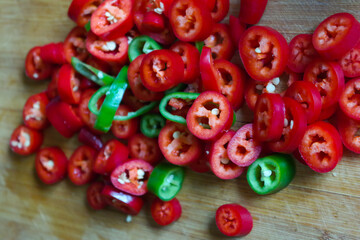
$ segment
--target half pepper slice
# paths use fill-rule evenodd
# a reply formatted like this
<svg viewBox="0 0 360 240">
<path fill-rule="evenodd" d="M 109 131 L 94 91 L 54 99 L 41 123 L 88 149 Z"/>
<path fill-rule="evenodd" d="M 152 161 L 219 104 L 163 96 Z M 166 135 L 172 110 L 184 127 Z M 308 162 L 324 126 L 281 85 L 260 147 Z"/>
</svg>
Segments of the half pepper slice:
<svg viewBox="0 0 360 240">
<path fill-rule="evenodd" d="M 140 123 L 140 129 L 142 133 L 146 136 L 150 138 L 157 138 L 162 128 L 165 126 L 166 122 L 166 121 L 160 114 L 150 113 L 151 114 L 147 114 L 142 117 Z"/>
<path fill-rule="evenodd" d="M 185 171 L 183 167 L 176 166 L 169 163 L 161 163 L 154 168 L 148 180 L 147 187 L 149 192 L 151 192 L 164 201 L 169 201 L 173 199 L 178 193 L 181 189 L 184 178 Z"/>
<path fill-rule="evenodd" d="M 139 36 L 133 39 L 129 46 L 128 51 L 129 60 L 132 61 L 142 54 L 147 54 L 153 51 L 154 50 L 159 50 L 163 48 L 155 41 L 155 40 L 148 36 L 144 35 L 140 36 Z"/>
<path fill-rule="evenodd" d="M 197 93 L 190 93 L 180 92 L 176 92 L 167 95 L 162 99 L 159 106 L 159 110 L 162 116 L 167 119 L 174 122 L 180 123 L 186 125 L 186 120 L 184 117 L 171 114 L 166 108 L 168 104 L 169 101 L 173 98 L 175 98 L 187 100 L 194 100 L 201 94 Z"/>
<path fill-rule="evenodd" d="M 291 155 L 281 154 L 276 154 L 257 159 L 248 169 L 247 174 L 247 180 L 250 186 L 257 194 L 262 195 L 270 194 L 275 193 L 283 189 L 288 186 L 293 179 L 296 171 L 295 164 L 294 160 Z"/>
</svg>

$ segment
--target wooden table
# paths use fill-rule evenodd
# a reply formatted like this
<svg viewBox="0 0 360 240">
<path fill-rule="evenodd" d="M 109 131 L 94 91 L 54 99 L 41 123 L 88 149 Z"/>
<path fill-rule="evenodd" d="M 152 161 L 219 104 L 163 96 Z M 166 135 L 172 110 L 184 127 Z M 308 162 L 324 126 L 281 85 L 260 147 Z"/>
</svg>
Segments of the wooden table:
<svg viewBox="0 0 360 240">
<path fill-rule="evenodd" d="M 126 216 L 121 213 L 109 210 L 96 212 L 88 208 L 85 202 L 85 187 L 76 187 L 66 180 L 52 187 L 41 184 L 34 174 L 34 156 L 26 157 L 18 157 L 10 152 L 8 146 L 9 137 L 12 131 L 21 121 L 22 108 L 27 97 L 45 89 L 47 83 L 33 83 L 24 76 L 24 59 L 28 50 L 33 46 L 63 40 L 73 25 L 66 15 L 70 0 L 55 1 L 43 0 L 0 0 L 0 7 L 0 142 L 0 238 L 5 240 L 10 239 L 197 239 L 225 239 L 219 233 L 214 222 L 214 214 L 218 206 L 232 201 L 246 206 L 254 217 L 254 230 L 244 239 L 360 239 L 360 162 L 358 155 L 345 151 L 342 161 L 332 173 L 318 174 L 299 164 L 297 174 L 291 185 L 279 193 L 270 196 L 260 197 L 253 193 L 248 186 L 244 176 L 230 181 L 222 181 L 210 174 L 198 174 L 188 171 L 184 186 L 178 197 L 183 207 L 182 217 L 176 224 L 160 228 L 154 224 L 149 213 L 149 203 L 145 207 L 141 214 L 133 219 L 131 223 L 125 223 Z M 333 13 L 346 11 L 352 13 L 360 20 L 360 2 L 356 0 L 301 0 L 270 0 L 261 24 L 271 26 L 283 33 L 288 41 L 297 34 L 311 32 L 321 20 Z M 60 144 L 69 156 L 78 143 L 76 139 L 67 140 L 51 129 L 47 129 L 45 134 L 47 146 Z M 251 121 L 249 111 L 239 111 L 241 122 Z M 231 13 L 237 15 L 240 1 L 232 0 Z"/>
</svg>

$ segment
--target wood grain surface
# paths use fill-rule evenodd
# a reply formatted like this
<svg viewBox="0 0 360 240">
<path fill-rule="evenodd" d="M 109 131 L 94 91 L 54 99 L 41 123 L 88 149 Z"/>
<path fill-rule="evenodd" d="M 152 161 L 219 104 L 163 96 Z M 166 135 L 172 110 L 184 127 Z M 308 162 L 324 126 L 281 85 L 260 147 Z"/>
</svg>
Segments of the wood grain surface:
<svg viewBox="0 0 360 240">
<path fill-rule="evenodd" d="M 159 227 L 154 224 L 149 213 L 148 202 L 142 212 L 129 223 L 125 222 L 126 215 L 110 210 L 96 212 L 87 207 L 85 200 L 86 187 L 75 187 L 67 180 L 51 187 L 41 184 L 34 174 L 34 156 L 18 157 L 10 152 L 8 146 L 9 137 L 12 131 L 21 121 L 22 107 L 29 96 L 45 89 L 47 82 L 41 83 L 32 82 L 24 76 L 24 59 L 28 50 L 32 47 L 50 42 L 62 41 L 74 24 L 67 18 L 67 9 L 71 0 L 52 1 L 48 0 L 0 0 L 0 7 L 0 157 L 0 239 L 45 239 L 49 240 L 64 239 L 225 239 L 217 230 L 214 221 L 214 214 L 218 206 L 231 202 L 239 203 L 248 208 L 254 219 L 254 229 L 245 239 L 360 239 L 360 161 L 359 156 L 346 151 L 340 164 L 332 173 L 318 174 L 299 164 L 296 177 L 290 186 L 284 190 L 271 196 L 259 197 L 248 187 L 245 176 L 229 181 L 222 181 L 210 174 L 199 174 L 188 171 L 184 186 L 178 197 L 183 207 L 183 214 L 179 221 L 167 227 Z M 360 0 L 355 0 L 270 0 L 261 24 L 270 26 L 280 31 L 289 40 L 298 33 L 311 33 L 321 20 L 334 13 L 346 11 L 352 13 L 360 20 Z M 45 130 L 45 146 L 62 145 L 68 157 L 78 144 L 76 139 L 67 140 L 52 129 Z M 240 110 L 238 126 L 251 120 L 251 113 L 247 110 Z M 231 0 L 231 14 L 237 15 L 239 10 L 239 0 Z"/>
</svg>

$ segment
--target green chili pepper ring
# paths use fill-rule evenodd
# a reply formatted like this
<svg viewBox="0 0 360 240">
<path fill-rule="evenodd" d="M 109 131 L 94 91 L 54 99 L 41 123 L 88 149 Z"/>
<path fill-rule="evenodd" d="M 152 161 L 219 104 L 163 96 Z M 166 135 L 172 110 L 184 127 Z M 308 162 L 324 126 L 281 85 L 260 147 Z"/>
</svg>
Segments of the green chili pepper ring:
<svg viewBox="0 0 360 240">
<path fill-rule="evenodd" d="M 163 48 L 155 41 L 155 40 L 148 36 L 144 35 L 136 37 L 132 40 L 128 48 L 128 54 L 130 62 L 137 58 L 139 55 L 143 54 L 147 54 L 153 51 L 154 50 L 159 50 Z"/>
<path fill-rule="evenodd" d="M 151 114 L 147 114 L 142 117 L 140 123 L 140 129 L 142 133 L 146 136 L 150 138 L 157 138 L 162 128 L 165 126 L 166 122 L 166 121 L 160 114 L 150 113 Z"/>
</svg>

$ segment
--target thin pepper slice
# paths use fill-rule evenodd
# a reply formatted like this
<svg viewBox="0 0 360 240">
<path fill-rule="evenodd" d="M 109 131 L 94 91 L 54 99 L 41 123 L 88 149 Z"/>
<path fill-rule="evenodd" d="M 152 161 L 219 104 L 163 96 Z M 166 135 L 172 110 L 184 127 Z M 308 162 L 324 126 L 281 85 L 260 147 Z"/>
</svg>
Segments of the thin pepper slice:
<svg viewBox="0 0 360 240">
<path fill-rule="evenodd" d="M 158 44 L 155 40 L 148 36 L 144 35 L 140 36 L 139 36 L 133 39 L 129 46 L 128 51 L 129 60 L 132 61 L 142 54 L 147 54 L 155 50 L 159 50 L 162 49 L 161 45 Z"/>
<path fill-rule="evenodd" d="M 162 99 L 159 106 L 159 110 L 162 116 L 167 119 L 171 121 L 183 124 L 186 124 L 186 119 L 183 117 L 174 115 L 167 111 L 166 107 L 171 98 L 178 98 L 188 100 L 194 100 L 201 94 L 197 93 L 190 93 L 180 92 L 176 92 L 167 95 Z"/>
<path fill-rule="evenodd" d="M 105 92 L 106 96 L 102 105 L 101 106 L 100 111 L 94 126 L 95 129 L 105 132 L 107 132 L 110 128 L 114 119 L 114 117 L 123 97 L 124 93 L 128 86 L 127 75 L 128 66 L 124 66 L 106 93 Z M 89 103 L 90 106 L 91 99 Z"/>
<path fill-rule="evenodd" d="M 262 195 L 270 194 L 275 193 L 283 189 L 288 186 L 293 179 L 296 171 L 295 164 L 294 160 L 291 155 L 281 154 L 276 154 L 257 159 L 247 170 L 247 180 L 250 186 L 257 194 Z"/>
<path fill-rule="evenodd" d="M 150 113 L 145 115 L 141 118 L 140 125 L 140 129 L 142 133 L 146 136 L 150 138 L 154 138 L 158 137 L 161 130 L 165 125 L 166 123 L 166 121 L 160 114 Z"/>
<path fill-rule="evenodd" d="M 152 102 L 147 105 L 146 105 L 142 107 L 136 111 L 134 112 L 130 112 L 125 116 L 116 115 L 114 118 L 115 121 L 125 121 L 138 117 L 147 113 L 153 109 L 157 106 L 159 102 L 157 100 L 156 102 Z"/>
<path fill-rule="evenodd" d="M 101 86 L 108 85 L 109 85 L 114 81 L 114 77 L 107 74 L 89 65 L 84 63 L 75 57 L 71 57 L 71 63 L 73 67 L 77 72 L 85 77 L 90 80 Z"/>
<path fill-rule="evenodd" d="M 164 201 L 169 201 L 173 199 L 178 193 L 181 189 L 183 183 L 184 177 L 185 172 L 183 167 L 178 166 L 168 163 L 161 163 L 155 167 L 152 172 L 148 180 L 147 187 L 148 191 L 151 192 Z"/>
</svg>

